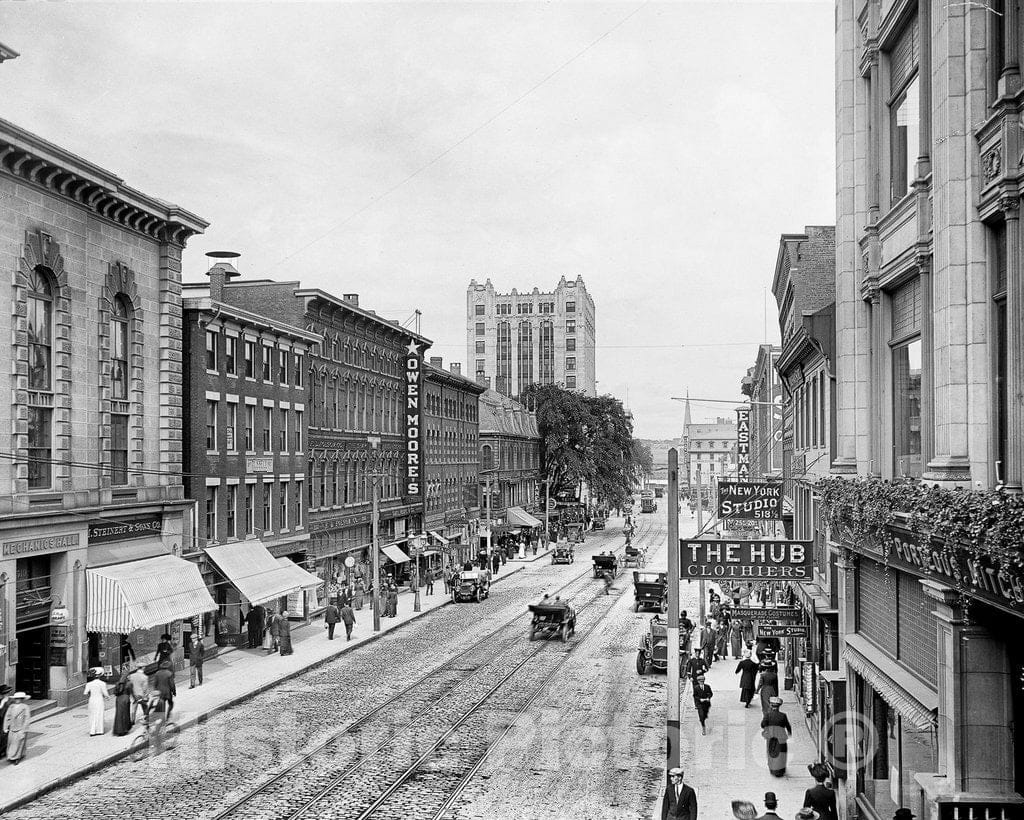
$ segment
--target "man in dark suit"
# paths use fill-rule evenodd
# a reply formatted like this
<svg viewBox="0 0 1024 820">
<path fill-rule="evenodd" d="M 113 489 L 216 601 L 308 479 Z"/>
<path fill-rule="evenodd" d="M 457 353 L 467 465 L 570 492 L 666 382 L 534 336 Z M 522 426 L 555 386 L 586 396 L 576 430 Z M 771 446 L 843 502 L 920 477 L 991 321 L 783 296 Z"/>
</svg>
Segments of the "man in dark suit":
<svg viewBox="0 0 1024 820">
<path fill-rule="evenodd" d="M 815 786 L 805 791 L 804 806 L 813 808 L 817 812 L 822 820 L 838 820 L 836 800 L 836 793 L 824 784 L 829 774 L 828 768 L 822 763 L 816 763 L 808 766 L 810 774 L 816 782 Z"/>
<path fill-rule="evenodd" d="M 774 792 L 766 792 L 764 797 L 765 813 L 759 816 L 756 820 L 783 820 L 776 812 L 778 804 L 777 797 Z"/>
<path fill-rule="evenodd" d="M 665 792 L 662 804 L 662 820 L 670 820 L 670 818 L 684 818 L 688 820 L 697 820 L 697 800 L 694 790 L 683 782 L 684 771 L 679 768 L 673 768 L 668 771 L 670 783 Z"/>
</svg>

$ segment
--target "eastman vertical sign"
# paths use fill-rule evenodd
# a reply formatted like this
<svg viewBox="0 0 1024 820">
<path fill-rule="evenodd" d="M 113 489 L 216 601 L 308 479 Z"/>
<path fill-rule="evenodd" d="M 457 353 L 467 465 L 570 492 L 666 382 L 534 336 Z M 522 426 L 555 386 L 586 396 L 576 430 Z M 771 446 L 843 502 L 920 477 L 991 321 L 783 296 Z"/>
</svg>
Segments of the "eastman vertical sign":
<svg viewBox="0 0 1024 820">
<path fill-rule="evenodd" d="M 421 442 L 422 420 L 422 352 L 419 345 L 410 341 L 405 359 L 406 391 L 405 426 L 405 458 L 406 472 L 404 494 L 407 497 L 417 498 L 422 496 L 422 449 Z"/>
<path fill-rule="evenodd" d="M 750 456 L 750 424 L 749 420 L 750 410 L 745 408 L 736 410 L 737 416 L 737 478 L 741 481 L 749 480 Z"/>
</svg>

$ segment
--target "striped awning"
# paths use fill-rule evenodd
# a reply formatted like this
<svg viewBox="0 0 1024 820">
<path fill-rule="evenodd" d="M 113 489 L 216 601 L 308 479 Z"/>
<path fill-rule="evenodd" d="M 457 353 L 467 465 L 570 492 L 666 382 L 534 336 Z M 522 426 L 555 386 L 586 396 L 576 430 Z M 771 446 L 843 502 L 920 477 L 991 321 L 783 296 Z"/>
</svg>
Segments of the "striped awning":
<svg viewBox="0 0 1024 820">
<path fill-rule="evenodd" d="M 211 597 L 195 564 L 172 555 L 165 555 L 131 562 L 87 569 L 87 606 L 86 631 L 102 633 L 128 633 L 137 629 L 144 629 L 216 610 L 216 605 Z"/>
<path fill-rule="evenodd" d="M 384 546 L 381 548 L 385 555 L 393 562 L 397 564 L 407 562 L 410 560 L 409 556 L 399 547 L 393 544 Z"/>
<path fill-rule="evenodd" d="M 245 599 L 252 604 L 261 604 L 286 595 L 303 586 L 296 575 L 274 558 L 261 541 L 254 539 L 205 548 L 205 552 L 216 566 Z M 295 570 L 305 573 L 293 564 Z"/>
<path fill-rule="evenodd" d="M 895 662 L 882 658 L 879 650 L 873 648 L 869 642 L 858 634 L 845 636 L 846 646 L 842 656 L 849 666 L 865 679 L 883 700 L 900 715 L 922 731 L 935 731 L 937 726 L 938 696 L 936 692 L 917 680 L 908 672 L 903 671 Z M 879 661 L 872 660 L 872 655 Z"/>
<path fill-rule="evenodd" d="M 506 518 L 508 523 L 515 526 L 536 527 L 542 526 L 542 522 L 538 519 L 518 506 L 508 507 L 506 514 Z"/>
<path fill-rule="evenodd" d="M 276 558 L 278 564 L 290 575 L 294 582 L 296 589 L 313 589 L 325 583 L 321 578 L 308 572 L 286 557 Z"/>
</svg>

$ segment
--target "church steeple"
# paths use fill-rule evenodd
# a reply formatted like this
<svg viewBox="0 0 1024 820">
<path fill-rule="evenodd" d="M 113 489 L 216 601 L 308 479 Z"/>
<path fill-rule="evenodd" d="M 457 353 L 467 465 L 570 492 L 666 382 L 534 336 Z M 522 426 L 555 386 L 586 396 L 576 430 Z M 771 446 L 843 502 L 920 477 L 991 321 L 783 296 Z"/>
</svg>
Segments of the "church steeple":
<svg viewBox="0 0 1024 820">
<path fill-rule="evenodd" d="M 686 395 L 686 399 L 684 409 L 684 434 L 691 424 L 691 415 L 689 399 L 689 393 L 687 388 Z"/>
</svg>

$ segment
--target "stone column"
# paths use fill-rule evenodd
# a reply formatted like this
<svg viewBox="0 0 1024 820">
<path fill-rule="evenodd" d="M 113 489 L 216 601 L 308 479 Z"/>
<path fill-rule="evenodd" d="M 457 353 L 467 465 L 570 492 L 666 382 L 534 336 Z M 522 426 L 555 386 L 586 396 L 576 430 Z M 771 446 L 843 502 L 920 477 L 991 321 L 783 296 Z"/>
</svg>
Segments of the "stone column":
<svg viewBox="0 0 1024 820">
<path fill-rule="evenodd" d="M 163 487 L 166 500 L 184 498 L 184 490 L 181 474 L 183 461 L 183 392 L 181 272 L 181 255 L 183 246 L 177 242 L 164 240 L 160 245 L 159 262 L 160 284 L 159 307 L 159 380 L 158 385 L 160 406 L 158 464 L 146 466 L 160 468 L 159 482 Z"/>
<path fill-rule="evenodd" d="M 1004 16 L 1002 20 L 995 22 L 1004 24 L 1004 33 L 1003 40 L 1004 44 L 1003 67 L 999 82 L 999 96 L 1012 96 L 1020 88 L 1019 55 L 1019 12 L 1017 2 L 1011 1 L 1004 3 Z"/>
<path fill-rule="evenodd" d="M 868 388 L 869 400 L 869 450 L 870 456 L 869 475 L 889 475 L 891 467 L 883 467 L 883 437 L 886 427 L 883 416 L 885 389 L 886 357 L 889 351 L 884 335 L 884 323 L 882 314 L 881 295 L 878 286 L 872 282 L 868 287 L 867 298 L 869 305 L 870 329 L 870 380 Z"/>
<path fill-rule="evenodd" d="M 951 791 L 982 792 L 1006 794 L 1014 792 L 1014 774 L 1011 687 L 1013 683 L 1009 659 L 1004 640 L 987 629 L 967 619 L 961 605 L 960 594 L 954 589 L 930 580 L 919 580 L 925 593 L 936 605 L 938 652 L 938 769 Z"/>
<path fill-rule="evenodd" d="M 1021 258 L 1022 254 L 1018 196 L 1008 196 L 999 200 L 1006 226 L 1007 260 L 1007 390 L 1008 394 L 1007 409 L 1008 415 L 1007 422 L 1008 442 L 1006 458 L 1002 473 L 1007 488 L 1017 492 L 1021 491 L 1024 480 L 1024 378 L 1024 358 L 1018 353 L 1024 349 L 1024 264 Z"/>
</svg>

